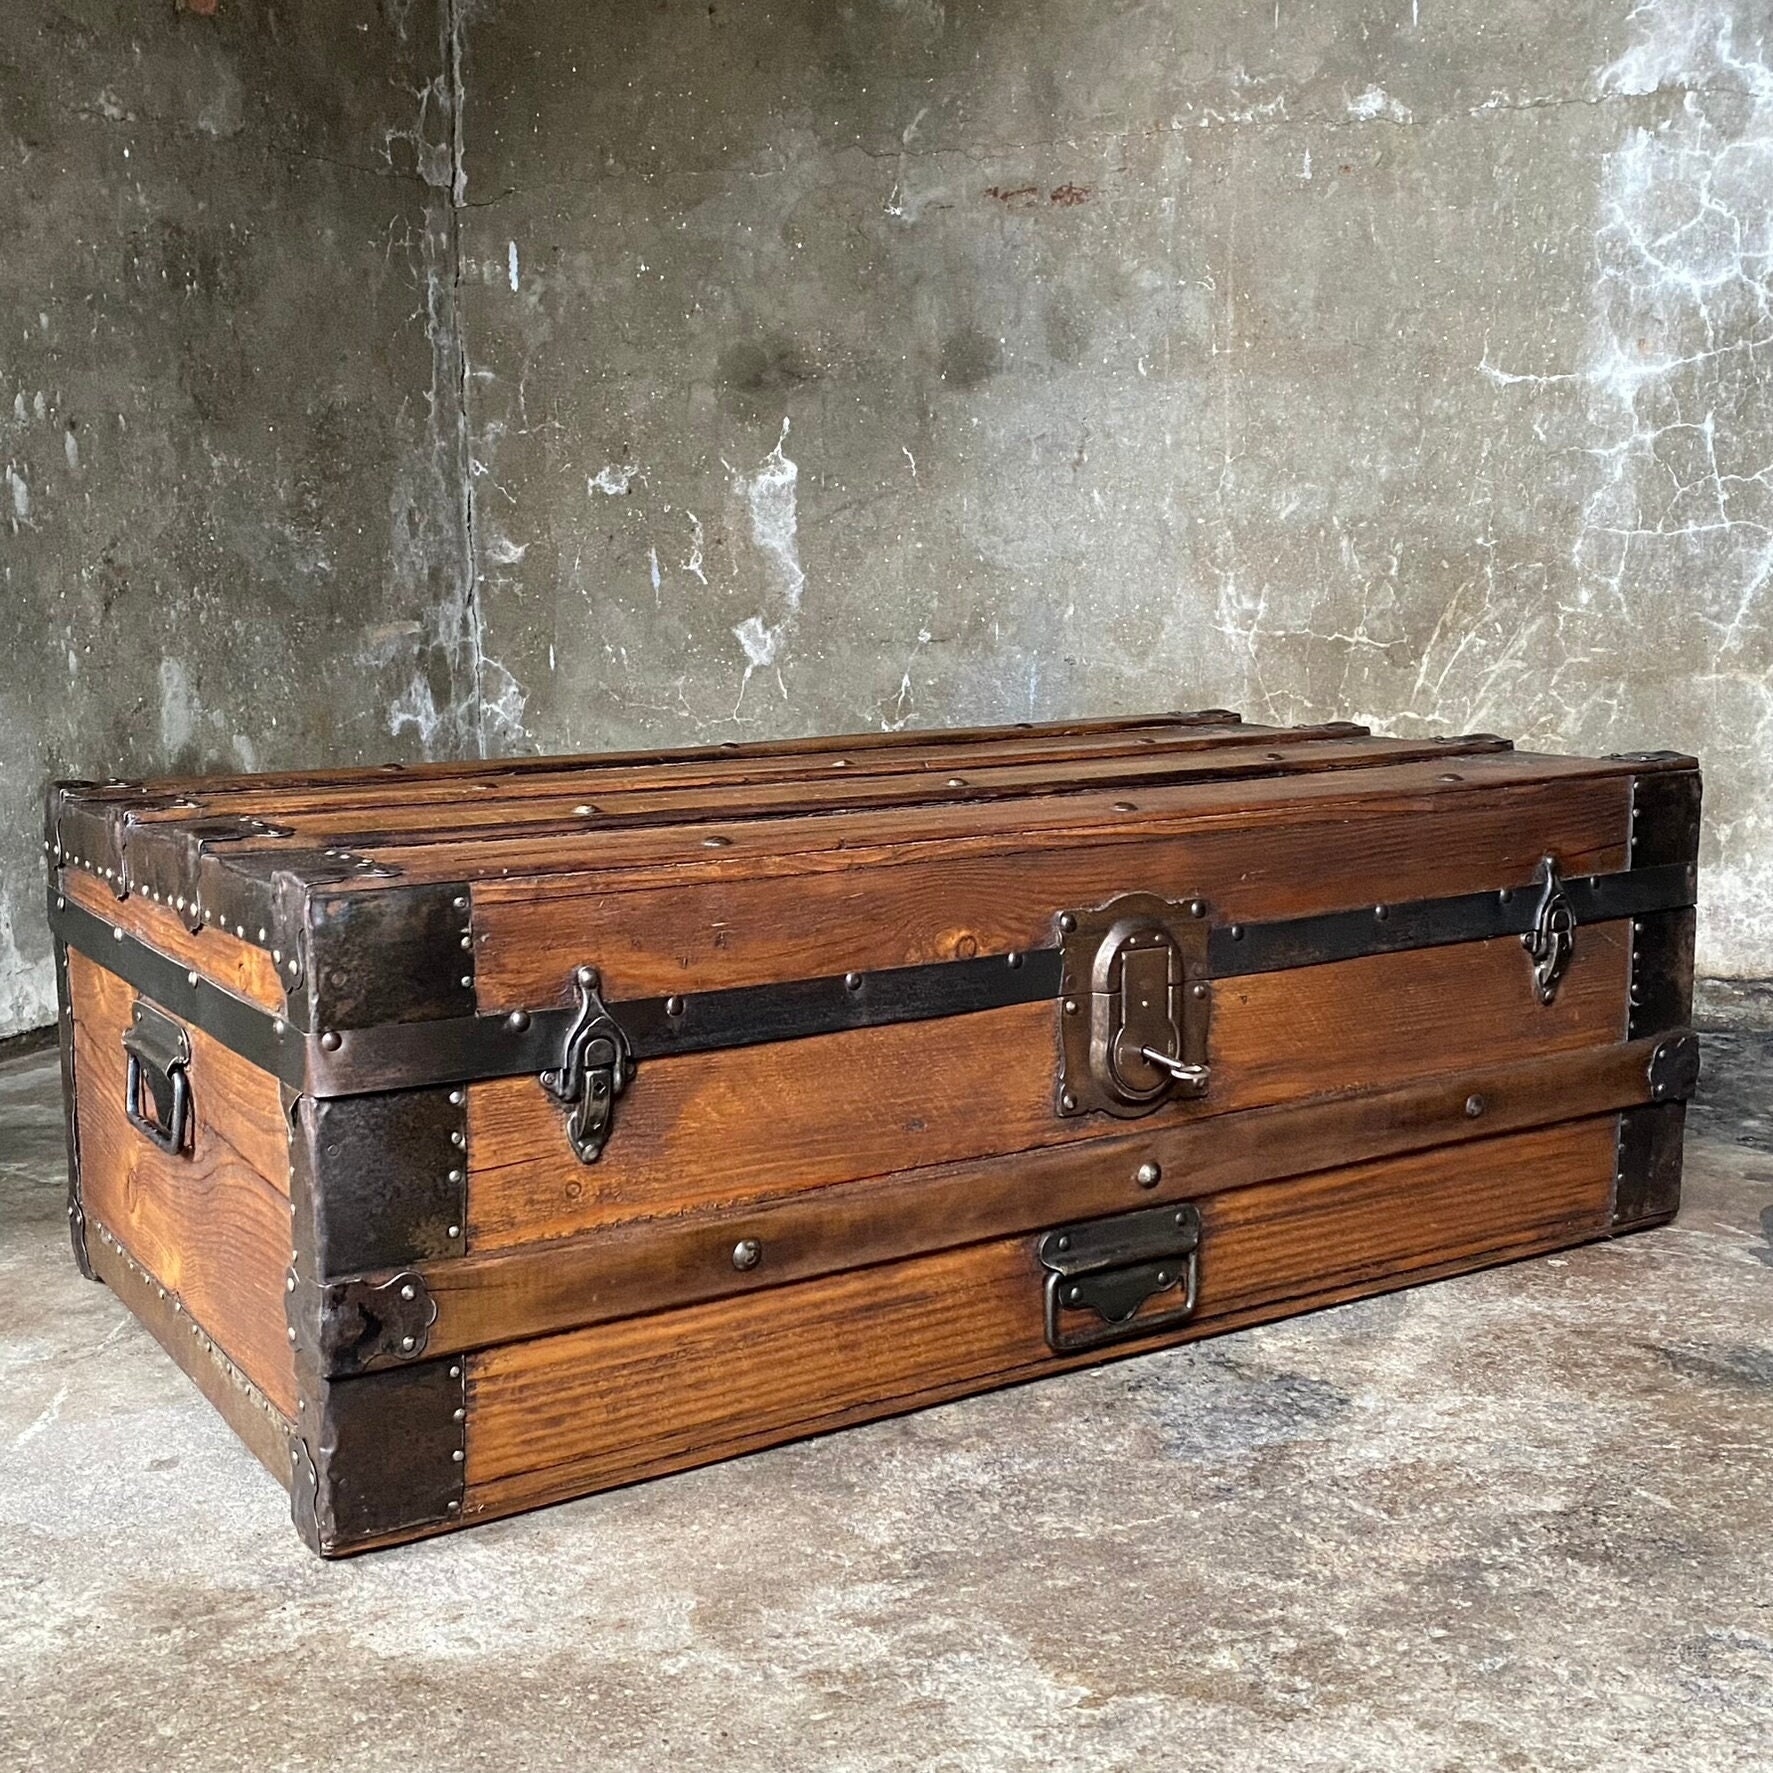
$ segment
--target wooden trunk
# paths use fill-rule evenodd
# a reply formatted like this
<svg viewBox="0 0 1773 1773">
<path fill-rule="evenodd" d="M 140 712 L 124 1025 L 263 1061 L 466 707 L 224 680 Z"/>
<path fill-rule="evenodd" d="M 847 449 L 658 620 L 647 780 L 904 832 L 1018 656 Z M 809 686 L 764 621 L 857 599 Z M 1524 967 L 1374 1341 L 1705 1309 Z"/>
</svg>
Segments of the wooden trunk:
<svg viewBox="0 0 1773 1773">
<path fill-rule="evenodd" d="M 1690 1011 L 1699 771 L 1687 756 L 1531 757 L 1490 736 L 1391 741 L 1346 724 L 1275 730 L 1212 711 L 1112 721 L 441 767 L 56 787 L 48 811 L 76 1257 L 139 1314 L 289 1490 L 299 1531 L 328 1556 L 399 1541 L 975 1391 L 1667 1220 L 1677 1208 L 1683 1104 L 1697 1075 Z"/>
</svg>

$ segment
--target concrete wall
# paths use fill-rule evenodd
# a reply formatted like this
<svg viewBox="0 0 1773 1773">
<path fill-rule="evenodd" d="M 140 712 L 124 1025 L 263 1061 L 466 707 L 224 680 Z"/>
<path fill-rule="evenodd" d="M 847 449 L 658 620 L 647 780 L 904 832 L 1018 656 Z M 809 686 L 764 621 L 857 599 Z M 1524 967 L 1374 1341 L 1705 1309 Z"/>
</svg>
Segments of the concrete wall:
<svg viewBox="0 0 1773 1773">
<path fill-rule="evenodd" d="M 668 0 L 648 8 L 563 0 L 275 7 L 221 0 L 213 18 L 99 5 L 21 4 L 35 22 L 0 73 L 5 140 L 33 139 L 22 182 L 0 186 L 0 229 L 23 225 L 28 250 L 0 261 L 0 377 L 23 394 L 0 444 L 29 500 L 0 544 L 12 637 L 0 675 L 8 819 L 50 770 L 542 749 L 1221 702 L 1279 721 L 1343 715 L 1399 731 L 1495 728 L 1547 749 L 1693 748 L 1709 766 L 1702 971 L 1773 974 L 1773 796 L 1760 761 L 1773 719 L 1773 8 L 1670 0 L 1547 9 L 1528 0 L 1345 0 L 1157 7 L 1114 0 Z M 0 877 L 0 1031 L 41 1017 L 48 990 L 26 841 L 6 837 Z"/>
</svg>

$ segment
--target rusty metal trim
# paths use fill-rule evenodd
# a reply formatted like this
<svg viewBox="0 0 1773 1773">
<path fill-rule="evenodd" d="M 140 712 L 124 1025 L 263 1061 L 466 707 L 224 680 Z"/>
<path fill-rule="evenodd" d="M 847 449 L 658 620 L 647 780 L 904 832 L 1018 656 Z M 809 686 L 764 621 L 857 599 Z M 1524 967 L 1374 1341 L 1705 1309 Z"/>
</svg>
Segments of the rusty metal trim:
<svg viewBox="0 0 1773 1773">
<path fill-rule="evenodd" d="M 1685 1102 L 1673 1101 L 1625 1109 L 1619 1117 L 1610 1230 L 1618 1234 L 1664 1224 L 1677 1214 L 1681 1196 Z"/>
<path fill-rule="evenodd" d="M 466 1422 L 466 1362 L 460 1357 L 322 1381 L 304 1406 L 305 1431 L 290 1458 L 292 1517 L 304 1540 L 322 1557 L 345 1555 L 395 1534 L 409 1534 L 459 1521 L 465 1500 Z"/>
<path fill-rule="evenodd" d="M 489 1016 L 443 1013 L 450 1000 L 472 1005 L 471 894 L 459 883 L 424 889 L 422 931 L 408 947 L 382 950 L 380 964 L 438 964 L 447 955 L 458 969 L 445 980 L 382 988 L 323 985 L 321 1000 L 355 1016 L 406 1002 L 415 1019 L 334 1028 L 298 1017 L 307 994 L 293 998 L 288 1022 L 221 990 L 69 900 L 51 901 L 54 932 L 158 1002 L 304 1094 L 325 1098 L 418 1089 L 556 1069 L 577 1009 L 558 1007 Z M 1061 949 L 1044 949 L 683 995 L 621 1001 L 609 1006 L 640 1060 L 821 1035 L 856 1028 L 961 1015 L 1056 997 L 1064 969 Z M 1208 931 L 1208 980 L 1404 950 L 1526 934 L 1532 928 L 1539 882 L 1494 891 L 1253 924 L 1219 924 Z M 1683 909 L 1693 904 L 1695 867 L 1678 862 L 1564 880 L 1578 926 Z M 376 921 L 345 920 L 352 933 L 336 945 L 326 936 L 316 952 L 338 954 L 366 972 L 377 964 Z M 405 892 L 393 888 L 337 902 L 359 904 Z"/>
</svg>

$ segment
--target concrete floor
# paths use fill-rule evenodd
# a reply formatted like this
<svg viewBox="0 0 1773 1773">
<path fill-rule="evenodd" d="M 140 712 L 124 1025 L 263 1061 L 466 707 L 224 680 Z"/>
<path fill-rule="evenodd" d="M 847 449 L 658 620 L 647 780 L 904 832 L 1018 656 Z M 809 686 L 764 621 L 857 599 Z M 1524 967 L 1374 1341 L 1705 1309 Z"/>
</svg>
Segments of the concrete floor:
<svg viewBox="0 0 1773 1773">
<path fill-rule="evenodd" d="M 293 1538 L 282 1494 L 106 1290 L 78 1279 L 65 1252 L 56 1068 L 47 1056 L 0 1064 L 0 1737 L 24 1769 L 462 1769 L 488 1767 L 931 1769 L 1113 1768 L 1722 1770 L 1773 1765 L 1773 1133 L 1759 1117 L 1773 1073 L 1773 1038 L 1720 1036 L 1689 1152 L 1687 1208 L 1673 1228 L 961 1404 L 343 1565 L 320 1565 Z"/>
</svg>

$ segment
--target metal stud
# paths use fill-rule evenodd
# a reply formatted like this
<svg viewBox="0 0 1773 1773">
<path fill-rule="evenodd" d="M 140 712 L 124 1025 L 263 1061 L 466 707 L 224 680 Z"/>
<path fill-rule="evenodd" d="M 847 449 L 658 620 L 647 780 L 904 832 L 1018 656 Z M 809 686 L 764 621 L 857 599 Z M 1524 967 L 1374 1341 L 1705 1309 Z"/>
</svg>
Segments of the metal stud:
<svg viewBox="0 0 1773 1773">
<path fill-rule="evenodd" d="M 453 1130 L 450 1135 L 451 1144 L 460 1149 L 465 1149 L 465 1134 L 459 1130 Z"/>
<path fill-rule="evenodd" d="M 400 1348 L 405 1352 L 412 1352 L 416 1347 L 416 1338 L 410 1335 L 406 1335 L 401 1338 Z"/>
<path fill-rule="evenodd" d="M 1464 1105 L 1464 1111 L 1467 1117 L 1478 1118 L 1485 1112 L 1486 1105 L 1485 1098 L 1479 1094 L 1472 1094 L 1466 1098 Z"/>
<path fill-rule="evenodd" d="M 1196 898 L 1189 902 L 1188 909 L 1191 916 L 1197 918 L 1203 918 L 1207 913 L 1208 907 L 1204 899 Z"/>
<path fill-rule="evenodd" d="M 459 1380 L 462 1376 L 462 1369 L 461 1364 L 457 1363 L 451 1365 L 448 1371 L 448 1376 L 453 1380 Z"/>
<path fill-rule="evenodd" d="M 448 1100 L 452 1106 L 462 1106 L 465 1102 L 465 1091 L 457 1087 L 449 1092 Z"/>
<path fill-rule="evenodd" d="M 745 1238 L 737 1242 L 732 1249 L 731 1258 L 733 1267 L 741 1272 L 755 1269 L 762 1260 L 763 1251 L 761 1243 L 753 1238 Z"/>
<path fill-rule="evenodd" d="M 1005 957 L 1007 965 L 1012 969 L 1019 969 L 1024 964 L 1024 955 L 1018 951 L 1010 951 Z"/>
<path fill-rule="evenodd" d="M 862 976 L 859 972 L 851 971 L 845 974 L 844 982 L 847 989 L 854 991 L 860 989 L 863 981 Z"/>
<path fill-rule="evenodd" d="M 341 1036 L 335 1031 L 329 1030 L 322 1033 L 320 1040 L 320 1044 L 323 1050 L 330 1052 L 337 1051 L 341 1044 Z"/>
<path fill-rule="evenodd" d="M 465 895 L 456 895 L 452 901 L 453 908 L 460 910 L 467 910 L 469 907 L 469 898 Z"/>
<path fill-rule="evenodd" d="M 530 1026 L 530 1017 L 527 1012 L 520 1010 L 514 1010 L 506 1017 L 506 1026 L 509 1031 L 516 1033 L 524 1032 Z"/>
<path fill-rule="evenodd" d="M 682 996 L 674 994 L 666 998 L 664 1007 L 667 1014 L 674 1017 L 682 1015 L 684 1008 L 684 1000 Z"/>
<path fill-rule="evenodd" d="M 1157 1162 L 1149 1160 L 1140 1164 L 1135 1173 L 1135 1181 L 1142 1188 L 1154 1188 L 1161 1179 L 1161 1167 Z"/>
<path fill-rule="evenodd" d="M 462 1449 L 457 1449 L 452 1452 L 452 1462 L 461 1463 L 465 1461 L 465 1453 Z"/>
<path fill-rule="evenodd" d="M 1062 1109 L 1068 1113 L 1074 1111 L 1078 1105 L 1078 1100 L 1074 1092 L 1066 1090 L 1061 1093 L 1060 1101 Z"/>
<path fill-rule="evenodd" d="M 410 1302 L 416 1298 L 416 1287 L 411 1283 L 405 1283 L 400 1290 L 400 1295 L 403 1300 Z"/>
<path fill-rule="evenodd" d="M 459 1225 L 451 1225 L 447 1227 L 447 1235 L 452 1240 L 458 1239 L 461 1234 L 461 1229 Z"/>
<path fill-rule="evenodd" d="M 1067 911 L 1060 914 L 1058 920 L 1059 927 L 1063 932 L 1070 933 L 1075 931 L 1077 927 L 1077 917 L 1072 913 Z"/>
<path fill-rule="evenodd" d="M 461 1169 L 457 1168 L 449 1170 L 447 1180 L 453 1184 L 460 1184 L 463 1179 L 463 1173 Z"/>
<path fill-rule="evenodd" d="M 471 934 L 464 934 L 460 939 L 460 947 L 466 951 L 471 951 L 473 947 L 473 938 Z"/>
</svg>

